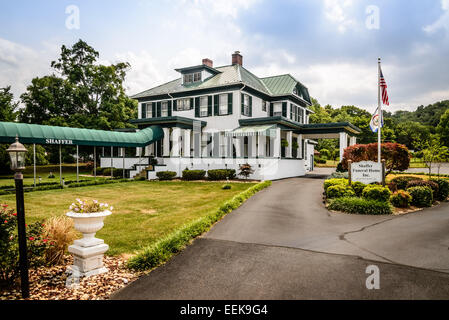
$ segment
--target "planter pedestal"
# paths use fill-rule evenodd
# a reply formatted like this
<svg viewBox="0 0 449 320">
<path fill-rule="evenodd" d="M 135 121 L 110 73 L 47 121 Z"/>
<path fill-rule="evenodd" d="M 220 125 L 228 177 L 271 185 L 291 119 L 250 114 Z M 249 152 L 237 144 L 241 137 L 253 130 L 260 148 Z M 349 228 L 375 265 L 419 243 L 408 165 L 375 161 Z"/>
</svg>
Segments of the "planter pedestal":
<svg viewBox="0 0 449 320">
<path fill-rule="evenodd" d="M 67 268 L 67 273 L 71 273 L 71 277 L 77 278 L 82 277 L 87 277 L 107 272 L 108 270 L 103 264 L 103 255 L 110 247 L 101 239 L 95 238 L 95 233 L 103 227 L 103 221 L 106 216 L 111 214 L 108 210 L 107 212 L 86 214 L 79 214 L 71 212 L 66 215 L 74 219 L 75 229 L 83 233 L 83 238 L 74 241 L 74 244 L 69 246 L 68 250 L 73 256 L 73 264 Z"/>
</svg>

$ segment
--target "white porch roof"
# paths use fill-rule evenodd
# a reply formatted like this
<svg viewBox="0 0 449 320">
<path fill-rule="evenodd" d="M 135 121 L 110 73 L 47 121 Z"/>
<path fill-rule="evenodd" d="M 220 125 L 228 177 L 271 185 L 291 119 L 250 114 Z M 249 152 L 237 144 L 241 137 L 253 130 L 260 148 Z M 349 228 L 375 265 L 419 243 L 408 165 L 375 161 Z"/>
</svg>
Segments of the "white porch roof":
<svg viewBox="0 0 449 320">
<path fill-rule="evenodd" d="M 239 137 L 237 136 L 254 136 L 257 134 L 261 135 L 270 136 L 272 135 L 271 130 L 276 128 L 276 125 L 270 124 L 272 125 L 264 125 L 246 126 L 237 128 L 229 132 L 225 132 L 225 136 Z"/>
</svg>

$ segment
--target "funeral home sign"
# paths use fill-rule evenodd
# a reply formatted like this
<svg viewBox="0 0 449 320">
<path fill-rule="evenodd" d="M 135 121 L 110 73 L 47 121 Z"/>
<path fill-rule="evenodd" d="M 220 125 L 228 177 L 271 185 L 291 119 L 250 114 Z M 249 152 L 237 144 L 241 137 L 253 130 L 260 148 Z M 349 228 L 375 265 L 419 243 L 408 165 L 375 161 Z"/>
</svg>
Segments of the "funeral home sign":
<svg viewBox="0 0 449 320">
<path fill-rule="evenodd" d="M 377 162 L 369 161 L 362 161 L 360 162 L 350 163 L 350 174 L 352 183 L 357 181 L 366 184 L 377 182 L 382 183 L 383 177 L 382 178 L 383 172 L 382 165 Z"/>
</svg>

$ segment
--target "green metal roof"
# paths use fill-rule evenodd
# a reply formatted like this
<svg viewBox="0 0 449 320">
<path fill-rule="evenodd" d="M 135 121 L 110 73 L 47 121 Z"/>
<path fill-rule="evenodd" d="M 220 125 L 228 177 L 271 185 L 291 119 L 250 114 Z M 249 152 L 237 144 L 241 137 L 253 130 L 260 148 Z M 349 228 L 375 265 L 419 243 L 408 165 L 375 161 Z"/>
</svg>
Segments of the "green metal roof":
<svg viewBox="0 0 449 320">
<path fill-rule="evenodd" d="M 255 75 L 242 66 L 237 64 L 233 65 L 214 68 L 219 73 L 201 82 L 194 83 L 187 85 L 183 85 L 181 78 L 169 82 L 142 92 L 130 97 L 136 99 L 154 96 L 187 92 L 192 91 L 226 86 L 236 84 L 243 84 L 269 96 L 284 96 L 293 95 L 293 90 L 297 84 L 307 92 L 307 88 L 289 74 L 285 75 L 264 78 L 260 78 Z M 303 95 L 303 100 L 310 104 L 308 92 Z M 180 72 L 189 68 L 178 69 Z M 197 66 L 191 68 L 197 68 Z"/>
<path fill-rule="evenodd" d="M 162 128 L 158 126 L 151 126 L 137 132 L 123 132 L 99 130 L 52 126 L 9 122 L 0 122 L 0 143 L 12 143 L 17 135 L 21 143 L 28 144 L 54 144 L 100 146 L 133 147 L 143 147 L 163 138 L 164 134 Z"/>
</svg>

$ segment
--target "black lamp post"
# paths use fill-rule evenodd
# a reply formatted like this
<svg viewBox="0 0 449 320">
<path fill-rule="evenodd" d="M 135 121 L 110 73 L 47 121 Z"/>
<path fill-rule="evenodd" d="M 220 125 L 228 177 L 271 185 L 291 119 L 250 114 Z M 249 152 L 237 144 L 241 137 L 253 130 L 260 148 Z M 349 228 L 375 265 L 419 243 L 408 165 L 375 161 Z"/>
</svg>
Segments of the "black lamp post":
<svg viewBox="0 0 449 320">
<path fill-rule="evenodd" d="M 16 140 L 7 150 L 10 156 L 11 162 L 11 168 L 15 173 L 14 177 L 15 181 L 16 195 L 16 202 L 18 225 L 19 256 L 19 262 L 21 281 L 22 298 L 29 298 L 29 283 L 28 266 L 25 219 L 24 201 L 23 182 L 23 177 L 22 172 L 25 168 L 25 155 L 27 150 L 19 141 L 16 135 Z"/>
</svg>

